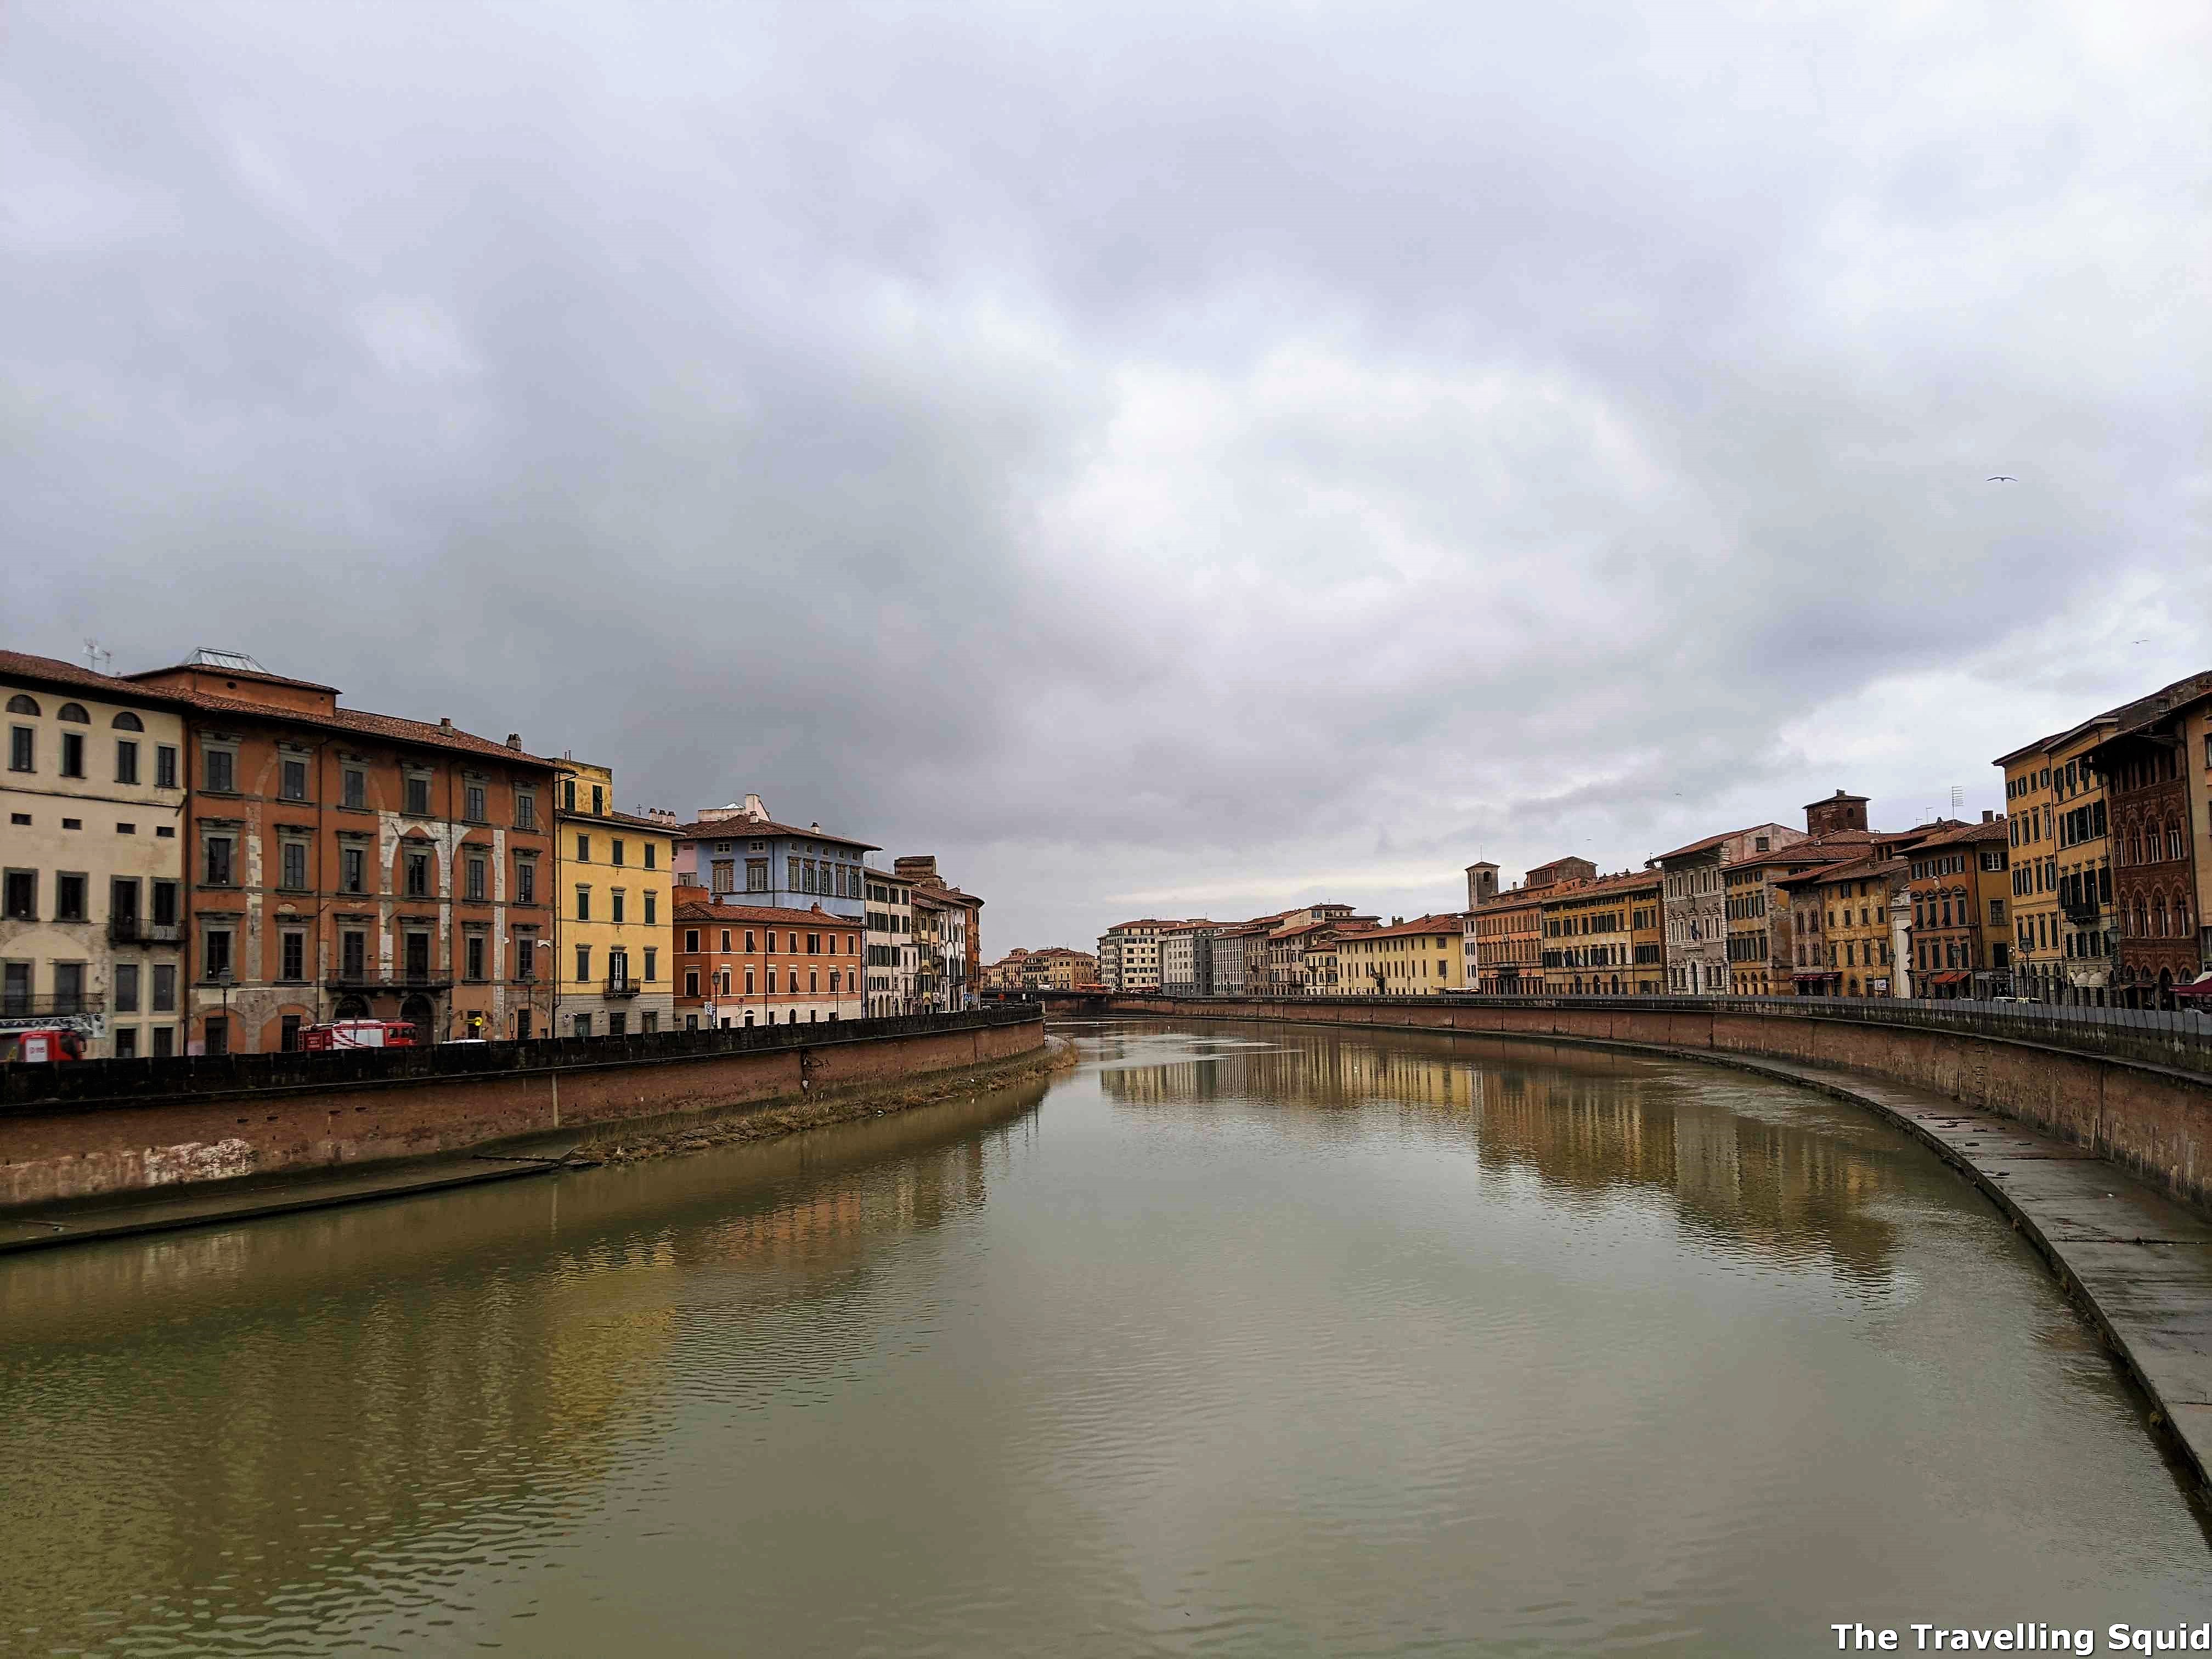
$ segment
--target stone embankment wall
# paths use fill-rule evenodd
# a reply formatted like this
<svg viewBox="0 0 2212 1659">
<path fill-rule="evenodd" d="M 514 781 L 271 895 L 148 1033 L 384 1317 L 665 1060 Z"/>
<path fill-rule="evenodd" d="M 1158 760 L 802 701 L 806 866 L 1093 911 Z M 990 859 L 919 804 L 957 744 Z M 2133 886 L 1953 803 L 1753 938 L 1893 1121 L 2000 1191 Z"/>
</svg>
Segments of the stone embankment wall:
<svg viewBox="0 0 2212 1659">
<path fill-rule="evenodd" d="M 331 1055 L 252 1055 L 173 1081 L 167 1095 L 146 1093 L 144 1061 L 88 1062 L 77 1066 L 3 1068 L 12 1075 L 0 1097 L 0 1209 L 155 1191 L 172 1193 L 210 1182 L 425 1158 L 559 1133 L 584 1137 L 616 1124 L 675 1122 L 685 1117 L 902 1085 L 930 1073 L 984 1067 L 1043 1052 L 1046 1039 L 1037 1014 L 992 1012 L 736 1031 Z"/>
<path fill-rule="evenodd" d="M 2212 1077 L 2165 1066 L 1965 1030 L 1917 1028 L 1852 1019 L 1844 1004 L 1833 1014 L 1770 1013 L 1685 1006 L 1613 1009 L 1598 1002 L 1529 1005 L 1467 1000 L 1356 999 L 1238 1001 L 1114 996 L 1104 1003 L 1108 1013 L 1166 1018 L 1251 1018 L 1571 1040 L 1774 1057 L 1857 1072 L 1931 1090 L 2062 1137 L 2136 1172 L 2200 1209 L 2212 1210 Z"/>
</svg>

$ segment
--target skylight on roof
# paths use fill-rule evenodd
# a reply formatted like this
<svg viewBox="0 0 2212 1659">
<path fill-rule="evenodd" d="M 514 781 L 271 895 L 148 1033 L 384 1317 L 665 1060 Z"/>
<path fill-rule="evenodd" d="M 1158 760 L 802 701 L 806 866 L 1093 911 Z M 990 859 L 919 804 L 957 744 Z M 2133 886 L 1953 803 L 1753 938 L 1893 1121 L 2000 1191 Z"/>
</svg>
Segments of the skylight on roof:
<svg viewBox="0 0 2212 1659">
<path fill-rule="evenodd" d="M 221 669 L 262 673 L 270 672 L 253 658 L 248 654 L 201 647 L 196 648 L 193 658 L 194 664 Z"/>
</svg>

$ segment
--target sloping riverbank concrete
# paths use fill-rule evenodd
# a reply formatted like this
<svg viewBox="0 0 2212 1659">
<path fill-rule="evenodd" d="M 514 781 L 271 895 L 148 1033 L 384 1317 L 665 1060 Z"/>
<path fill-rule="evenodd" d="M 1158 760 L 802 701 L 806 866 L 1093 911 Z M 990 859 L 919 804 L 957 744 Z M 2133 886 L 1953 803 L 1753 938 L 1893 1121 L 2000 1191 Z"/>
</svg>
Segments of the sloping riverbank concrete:
<svg viewBox="0 0 2212 1659">
<path fill-rule="evenodd" d="M 1410 1021 L 1377 1019 L 1363 1026 L 1626 1052 L 1724 1066 L 1806 1086 L 1862 1107 L 1904 1127 L 1981 1189 L 2041 1255 L 2104 1341 L 2118 1366 L 2148 1401 L 2148 1425 L 2180 1468 L 2201 1504 L 2212 1508 L 2212 1220 L 2154 1185 L 2084 1147 L 1929 1089 L 1810 1062 L 1619 1038 L 1487 1030 L 1460 1032 Z M 1168 1018 L 1251 1019 L 1249 1013 L 1197 1013 L 1187 1005 Z M 1344 1020 L 1305 1021 L 1292 1012 L 1272 1017 L 1281 1023 L 1344 1025 Z"/>
</svg>

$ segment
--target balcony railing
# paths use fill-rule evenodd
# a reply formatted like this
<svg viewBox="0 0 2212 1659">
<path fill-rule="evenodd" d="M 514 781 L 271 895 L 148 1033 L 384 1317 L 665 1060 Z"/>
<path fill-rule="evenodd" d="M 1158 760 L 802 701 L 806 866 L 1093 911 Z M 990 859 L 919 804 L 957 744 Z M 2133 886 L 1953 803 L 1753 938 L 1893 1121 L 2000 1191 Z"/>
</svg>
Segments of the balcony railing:
<svg viewBox="0 0 2212 1659">
<path fill-rule="evenodd" d="M 2067 921 L 2081 925 L 2094 924 L 2100 919 L 2102 908 L 2098 901 L 2092 899 L 2065 899 L 2061 902 L 2061 908 Z"/>
<path fill-rule="evenodd" d="M 390 977 L 366 973 L 350 974 L 342 971 L 324 980 L 325 989 L 367 994 L 442 992 L 451 990 L 454 982 L 453 976 L 405 973 Z"/>
<path fill-rule="evenodd" d="M 0 1018 L 16 1019 L 33 1018 L 98 1014 L 106 1012 L 105 995 L 72 993 L 40 994 L 9 994 L 0 996 Z"/>
<path fill-rule="evenodd" d="M 605 980 L 604 994 L 610 997 L 635 997 L 642 988 L 640 983 L 625 975 L 611 975 Z"/>
<path fill-rule="evenodd" d="M 178 945 L 182 943 L 183 929 L 180 924 L 150 922 L 134 916 L 112 917 L 107 927 L 110 944 Z"/>
</svg>

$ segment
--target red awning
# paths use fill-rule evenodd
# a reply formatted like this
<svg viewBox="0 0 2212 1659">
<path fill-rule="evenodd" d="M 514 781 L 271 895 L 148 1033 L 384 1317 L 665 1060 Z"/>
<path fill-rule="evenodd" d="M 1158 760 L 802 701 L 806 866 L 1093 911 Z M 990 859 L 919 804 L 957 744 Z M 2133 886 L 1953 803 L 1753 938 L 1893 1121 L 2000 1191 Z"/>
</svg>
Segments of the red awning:
<svg viewBox="0 0 2212 1659">
<path fill-rule="evenodd" d="M 1794 972 L 1791 976 L 1794 980 L 1808 981 L 1842 977 L 1839 970 L 1808 970 Z"/>
<path fill-rule="evenodd" d="M 1929 976 L 1929 983 L 1936 985 L 1953 985 L 1965 982 L 1970 976 L 1968 971 L 1938 971 Z"/>
<path fill-rule="evenodd" d="M 2197 999 L 2212 999 L 2212 973 L 2207 973 L 2191 983 L 2177 985 L 2172 988 L 2172 993 L 2174 996 Z"/>
</svg>

